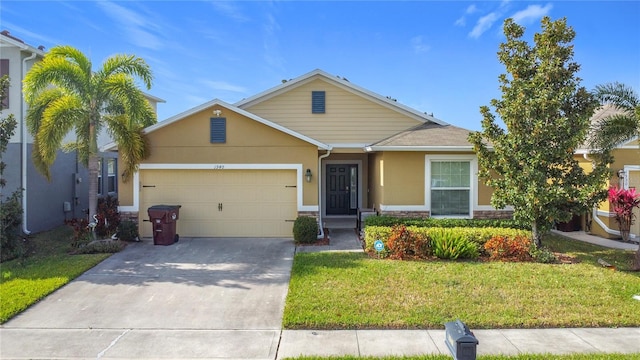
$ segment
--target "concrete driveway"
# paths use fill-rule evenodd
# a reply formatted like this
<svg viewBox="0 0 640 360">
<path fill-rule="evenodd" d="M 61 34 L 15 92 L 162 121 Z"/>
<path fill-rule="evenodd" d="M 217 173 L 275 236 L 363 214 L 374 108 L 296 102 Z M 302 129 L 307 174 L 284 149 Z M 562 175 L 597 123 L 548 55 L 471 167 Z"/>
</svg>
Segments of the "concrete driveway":
<svg viewBox="0 0 640 360">
<path fill-rule="evenodd" d="M 277 351 L 284 305 L 295 247 L 291 239 L 222 239 L 186 238 L 171 246 L 154 246 L 150 240 L 131 244 L 123 252 L 116 254 L 2 326 L 0 330 L 0 357 L 4 359 L 17 358 L 97 358 L 101 359 L 134 358 L 217 358 L 274 359 Z"/>
</svg>

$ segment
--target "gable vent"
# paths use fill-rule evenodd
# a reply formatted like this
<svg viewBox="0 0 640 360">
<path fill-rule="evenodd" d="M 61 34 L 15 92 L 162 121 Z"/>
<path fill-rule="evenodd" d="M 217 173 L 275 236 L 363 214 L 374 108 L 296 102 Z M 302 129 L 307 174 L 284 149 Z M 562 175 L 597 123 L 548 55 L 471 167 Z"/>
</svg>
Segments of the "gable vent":
<svg viewBox="0 0 640 360">
<path fill-rule="evenodd" d="M 312 91 L 312 113 L 315 114 L 324 114 L 325 112 L 325 91 Z"/>
<path fill-rule="evenodd" d="M 226 143 L 226 118 L 222 118 L 218 117 L 219 118 L 210 118 L 210 143 Z"/>
</svg>

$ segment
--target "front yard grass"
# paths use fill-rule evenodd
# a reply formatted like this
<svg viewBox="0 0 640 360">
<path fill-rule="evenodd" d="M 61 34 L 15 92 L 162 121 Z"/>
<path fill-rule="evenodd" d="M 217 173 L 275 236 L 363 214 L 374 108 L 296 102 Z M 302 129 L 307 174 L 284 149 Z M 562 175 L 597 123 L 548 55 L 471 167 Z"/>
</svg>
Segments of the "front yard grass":
<svg viewBox="0 0 640 360">
<path fill-rule="evenodd" d="M 554 250 L 575 256 L 579 262 L 572 264 L 506 263 L 499 262 L 405 261 L 378 260 L 361 253 L 298 253 L 295 257 L 283 320 L 284 328 L 343 329 L 375 328 L 380 329 L 442 329 L 445 322 L 460 319 L 473 329 L 492 328 L 597 327 L 640 326 L 640 302 L 631 298 L 640 292 L 640 274 L 620 270 L 628 267 L 634 252 L 608 249 L 551 235 L 547 238 L 545 244 Z M 604 268 L 596 262 L 600 258 L 618 267 L 616 271 Z"/>
<path fill-rule="evenodd" d="M 54 230 L 37 234 L 30 240 L 30 247 L 36 251 L 24 260 L 17 259 L 0 264 L 0 323 L 4 323 L 14 316 L 99 263 L 112 254 L 69 255 L 72 232 L 68 226 L 63 226 Z"/>
</svg>

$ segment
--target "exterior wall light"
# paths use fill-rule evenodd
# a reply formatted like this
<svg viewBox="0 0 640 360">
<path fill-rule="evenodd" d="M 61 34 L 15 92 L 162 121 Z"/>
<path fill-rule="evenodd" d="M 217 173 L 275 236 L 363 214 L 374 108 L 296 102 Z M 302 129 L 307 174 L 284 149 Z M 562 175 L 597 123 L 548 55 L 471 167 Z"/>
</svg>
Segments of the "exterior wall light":
<svg viewBox="0 0 640 360">
<path fill-rule="evenodd" d="M 311 182 L 312 177 L 312 173 L 310 169 L 306 169 L 305 176 L 307 182 Z"/>
</svg>

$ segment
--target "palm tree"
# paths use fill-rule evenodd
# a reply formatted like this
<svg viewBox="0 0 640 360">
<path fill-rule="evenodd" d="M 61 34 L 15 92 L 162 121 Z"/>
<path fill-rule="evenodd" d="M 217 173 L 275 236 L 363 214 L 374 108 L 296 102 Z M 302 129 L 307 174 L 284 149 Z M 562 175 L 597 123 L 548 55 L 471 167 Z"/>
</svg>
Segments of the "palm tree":
<svg viewBox="0 0 640 360">
<path fill-rule="evenodd" d="M 594 124 L 590 141 L 590 147 L 598 152 L 607 153 L 617 146 L 632 139 L 640 136 L 640 99 L 635 91 L 631 88 L 623 84 L 615 82 L 603 85 L 598 85 L 593 92 L 594 96 L 600 101 L 603 106 L 611 106 L 615 108 L 614 114 L 607 117 Z M 640 270 L 640 245 L 634 259 L 632 267 L 635 270 Z"/>
<path fill-rule="evenodd" d="M 77 151 L 79 160 L 89 169 L 89 215 L 91 220 L 96 213 L 98 186 L 98 135 L 104 127 L 118 145 L 124 179 L 128 179 L 148 153 L 142 132 L 143 128 L 156 122 L 155 113 L 134 80 L 141 80 L 148 90 L 151 86 L 152 76 L 150 68 L 143 59 L 130 55 L 117 55 L 107 58 L 98 71 L 93 71 L 91 61 L 80 51 L 70 46 L 56 46 L 45 55 L 42 61 L 35 64 L 24 78 L 24 94 L 29 107 L 27 115 L 27 126 L 34 139 L 32 156 L 35 167 L 49 180 L 51 176 L 49 169 L 55 160 L 58 150 Z M 62 144 L 64 137 L 75 131 L 76 142 Z"/>
<path fill-rule="evenodd" d="M 636 93 L 632 88 L 620 83 L 615 82 L 597 86 L 593 92 L 594 96 L 600 101 L 603 106 L 611 106 L 615 108 L 616 112 L 612 115 L 605 118 L 596 123 L 592 132 L 590 147 L 596 149 L 603 151 L 611 150 L 615 147 L 640 135 L 640 99 Z"/>
</svg>

